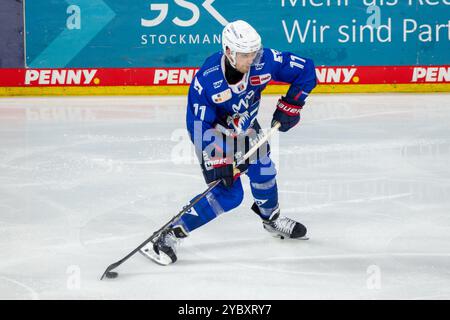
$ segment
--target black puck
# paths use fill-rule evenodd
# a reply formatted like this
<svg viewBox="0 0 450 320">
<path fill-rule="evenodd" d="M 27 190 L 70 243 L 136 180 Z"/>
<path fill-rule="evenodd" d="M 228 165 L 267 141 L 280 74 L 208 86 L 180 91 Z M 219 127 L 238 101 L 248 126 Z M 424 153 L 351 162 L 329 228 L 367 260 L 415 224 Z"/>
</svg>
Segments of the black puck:
<svg viewBox="0 0 450 320">
<path fill-rule="evenodd" d="M 106 273 L 106 277 L 109 279 L 113 279 L 118 277 L 118 273 L 116 272 L 110 271 Z"/>
</svg>

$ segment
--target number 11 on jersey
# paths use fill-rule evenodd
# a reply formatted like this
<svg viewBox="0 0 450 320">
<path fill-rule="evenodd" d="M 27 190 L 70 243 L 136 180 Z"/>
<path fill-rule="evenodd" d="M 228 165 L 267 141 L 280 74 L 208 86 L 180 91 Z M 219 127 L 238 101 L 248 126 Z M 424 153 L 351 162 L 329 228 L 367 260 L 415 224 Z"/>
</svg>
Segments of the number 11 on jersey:
<svg viewBox="0 0 450 320">
<path fill-rule="evenodd" d="M 199 106 L 200 105 L 196 103 L 193 105 L 195 110 L 194 109 L 195 116 L 199 117 L 198 116 L 199 108 L 201 112 L 200 113 L 200 120 L 202 120 L 203 122 L 205 115 L 206 107 L 205 105 Z"/>
</svg>

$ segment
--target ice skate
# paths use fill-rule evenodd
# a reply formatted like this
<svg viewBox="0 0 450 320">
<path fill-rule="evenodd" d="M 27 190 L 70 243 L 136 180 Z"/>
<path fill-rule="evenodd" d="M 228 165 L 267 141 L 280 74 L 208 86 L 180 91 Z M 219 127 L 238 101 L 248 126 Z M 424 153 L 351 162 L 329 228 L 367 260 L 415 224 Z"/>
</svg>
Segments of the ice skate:
<svg viewBox="0 0 450 320">
<path fill-rule="evenodd" d="M 268 219 L 264 219 L 261 215 L 260 211 L 257 205 L 254 203 L 251 209 L 261 217 L 263 221 L 263 225 L 264 229 L 268 231 L 273 237 L 277 237 L 283 239 L 287 238 L 301 240 L 306 240 L 310 239 L 306 236 L 307 231 L 306 227 L 302 224 L 291 219 L 287 217 L 280 216 L 280 211 L 277 207 Z"/>
<path fill-rule="evenodd" d="M 156 263 L 162 265 L 168 265 L 177 262 L 176 249 L 181 239 L 185 238 L 189 235 L 182 226 L 178 225 L 177 226 L 168 228 L 162 231 L 156 238 L 153 242 L 150 242 L 145 246 L 138 251 L 142 254 Z"/>
</svg>

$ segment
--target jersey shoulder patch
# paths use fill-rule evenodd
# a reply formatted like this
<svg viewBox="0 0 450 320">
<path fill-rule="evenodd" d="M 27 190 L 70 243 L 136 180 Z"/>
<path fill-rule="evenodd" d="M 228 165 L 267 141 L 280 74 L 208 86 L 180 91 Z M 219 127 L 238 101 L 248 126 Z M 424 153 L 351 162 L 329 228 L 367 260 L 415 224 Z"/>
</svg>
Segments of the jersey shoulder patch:
<svg viewBox="0 0 450 320">
<path fill-rule="evenodd" d="M 219 52 L 207 58 L 199 72 L 203 78 L 209 78 L 210 76 L 214 76 L 215 74 L 220 72 L 221 66 L 220 68 L 220 63 L 222 54 Z"/>
<path fill-rule="evenodd" d="M 199 95 L 202 95 L 203 90 L 204 90 L 202 85 L 200 83 L 197 76 L 194 77 L 194 82 L 193 86 L 196 91 L 197 91 Z"/>
<path fill-rule="evenodd" d="M 212 101 L 217 104 L 219 104 L 228 101 L 232 98 L 232 93 L 230 88 L 228 88 L 225 90 L 212 95 Z"/>
<path fill-rule="evenodd" d="M 273 59 L 274 62 L 283 63 L 283 56 L 282 52 L 278 51 L 274 49 L 270 49 L 271 53 L 272 53 Z"/>
</svg>

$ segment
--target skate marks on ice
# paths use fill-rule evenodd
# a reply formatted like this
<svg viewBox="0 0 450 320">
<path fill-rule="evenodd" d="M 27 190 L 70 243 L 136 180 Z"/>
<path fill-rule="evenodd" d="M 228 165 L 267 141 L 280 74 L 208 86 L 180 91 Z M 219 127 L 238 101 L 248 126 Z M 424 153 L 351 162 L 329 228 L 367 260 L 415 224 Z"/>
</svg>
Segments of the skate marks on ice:
<svg viewBox="0 0 450 320">
<path fill-rule="evenodd" d="M 32 288 L 24 283 L 17 280 L 0 275 L 0 300 L 18 299 L 19 300 L 27 299 L 28 300 L 39 300 L 39 294 Z"/>
<path fill-rule="evenodd" d="M 107 265 L 128 253 L 176 214 L 187 201 L 205 188 L 199 167 L 192 161 L 192 153 L 179 162 L 172 161 L 172 148 L 180 142 L 172 139 L 175 130 L 185 130 L 185 97 L 59 98 L 0 99 L 0 220 L 2 224 L 0 236 L 0 298 L 104 298 L 185 299 L 200 298 L 295 299 L 299 298 L 440 299 L 450 298 L 449 252 L 450 132 L 450 107 L 448 94 L 378 95 L 333 95 L 311 96 L 303 112 L 301 125 L 287 134 L 280 135 L 278 160 L 280 201 L 283 213 L 305 224 L 311 239 L 307 241 L 281 240 L 273 238 L 263 230 L 261 223 L 250 210 L 252 202 L 250 190 L 246 189 L 246 202 L 235 212 L 225 214 L 204 228 L 196 231 L 179 246 L 179 261 L 173 266 L 161 267 L 138 255 L 119 268 L 120 276 L 116 281 L 99 282 L 98 277 Z M 268 127 L 278 96 L 264 96 L 260 110 L 261 126 Z M 66 286 L 68 264 L 80 267 L 82 283 L 80 289 L 70 290 Z"/>
</svg>

